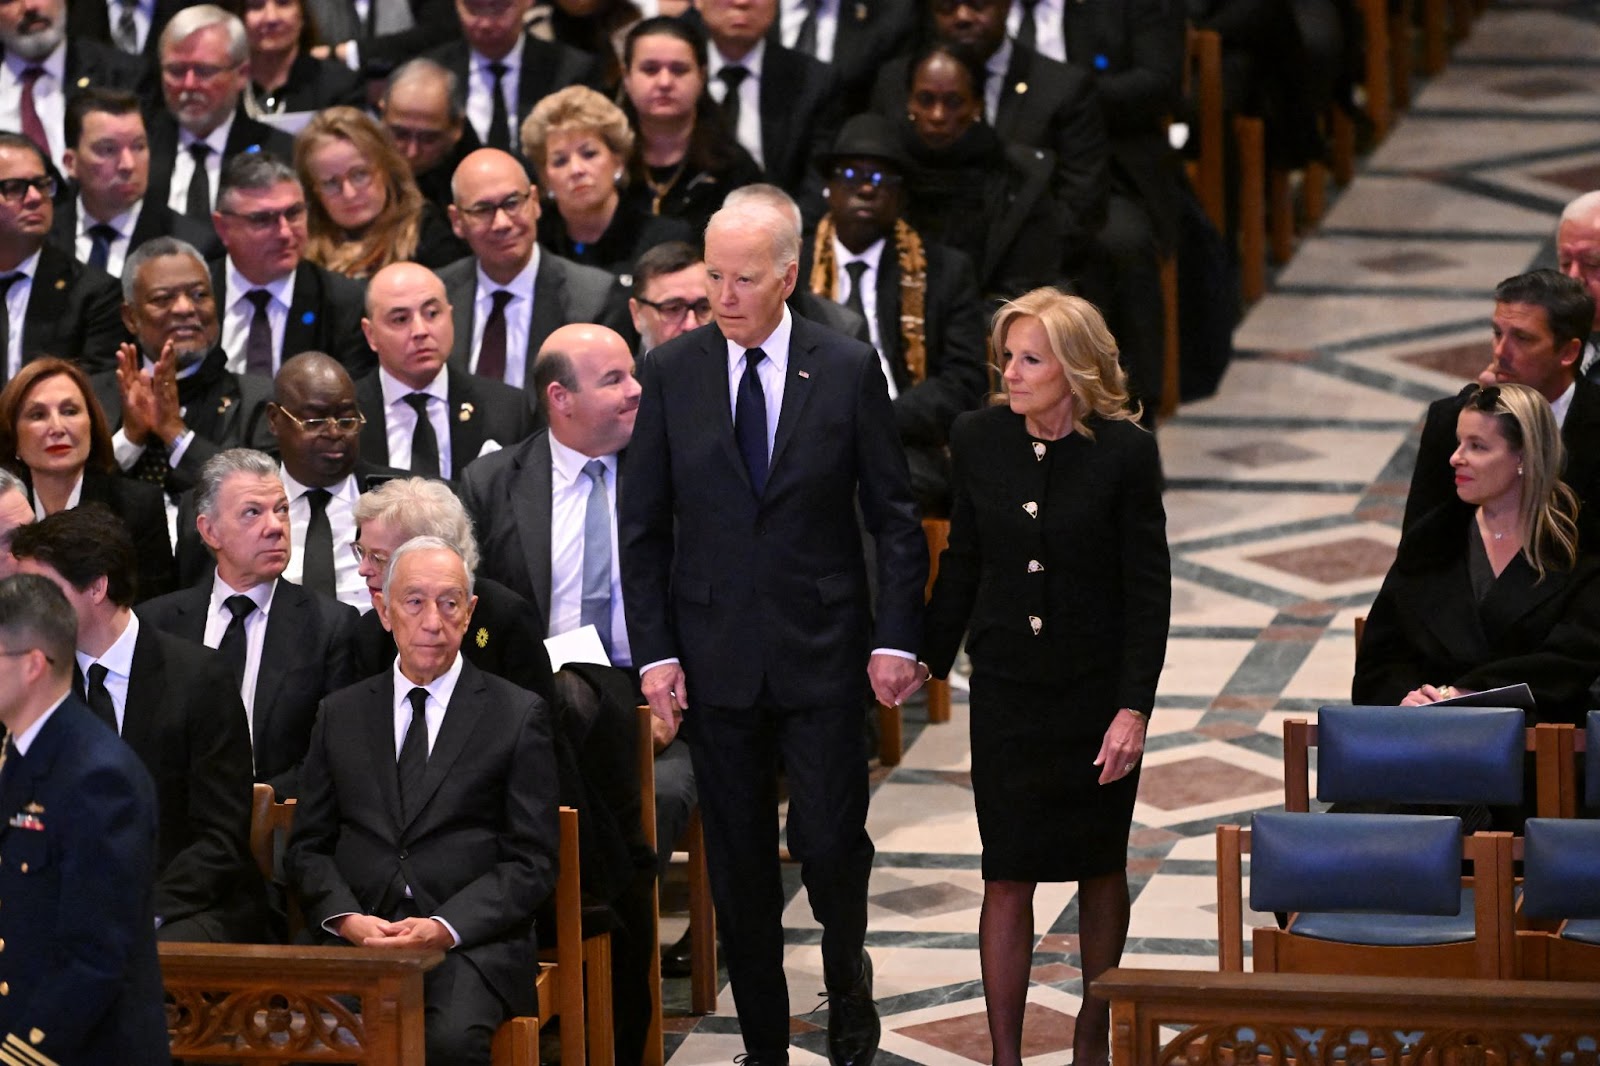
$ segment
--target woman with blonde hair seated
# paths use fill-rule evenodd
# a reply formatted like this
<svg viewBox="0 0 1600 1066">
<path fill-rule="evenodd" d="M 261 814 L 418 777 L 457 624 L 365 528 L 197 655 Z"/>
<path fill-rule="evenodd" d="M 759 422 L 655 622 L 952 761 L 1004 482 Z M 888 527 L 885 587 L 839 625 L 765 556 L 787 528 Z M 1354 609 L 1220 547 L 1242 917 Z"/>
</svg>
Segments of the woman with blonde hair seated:
<svg viewBox="0 0 1600 1066">
<path fill-rule="evenodd" d="M 423 198 L 405 160 L 388 131 L 370 116 L 350 106 L 324 108 L 295 138 L 295 168 L 307 193 L 307 259 L 328 269 L 361 280 L 394 262 L 412 261 L 439 268 L 471 253 L 453 234 L 441 211 Z"/>
<path fill-rule="evenodd" d="M 635 138 L 625 113 L 601 94 L 585 86 L 569 86 L 539 100 L 521 127 L 524 156 L 534 164 L 541 188 L 553 202 L 541 214 L 538 225 L 538 242 L 559 256 L 621 274 L 630 272 L 639 254 L 670 240 L 691 240 L 694 236 L 686 223 L 670 217 L 654 215 L 638 200 L 623 200 Z"/>
<path fill-rule="evenodd" d="M 1115 342 L 1094 305 L 1051 288 L 1040 288 L 1005 304 L 994 317 L 990 340 L 1003 365 L 1004 403 L 957 417 L 951 432 L 954 501 L 949 539 L 925 618 L 924 654 L 933 676 L 945 677 L 964 636 L 971 661 L 971 778 L 983 848 L 984 895 L 978 942 L 994 1064 L 1019 1066 L 1033 942 L 1033 895 L 1039 881 L 1076 881 L 1084 995 L 1074 1032 L 1074 1063 L 1085 1066 L 1108 1061 L 1109 1005 L 1095 994 L 1095 980 L 1120 960 L 1129 921 L 1127 849 L 1146 731 L 1164 658 L 1172 592 L 1156 439 L 1137 424 Z"/>
<path fill-rule="evenodd" d="M 1357 654 L 1352 696 L 1359 705 L 1420 705 L 1501 686 L 1527 683 L 1537 706 L 1529 720 L 1580 723 L 1591 703 L 1589 691 L 1600 670 L 1600 562 L 1578 552 L 1578 499 L 1560 479 L 1565 452 L 1551 406 L 1529 386 L 1508 383 L 1477 388 L 1458 414 L 1456 451 L 1450 456 L 1457 496 L 1421 516 L 1406 533 L 1367 620 Z"/>
</svg>

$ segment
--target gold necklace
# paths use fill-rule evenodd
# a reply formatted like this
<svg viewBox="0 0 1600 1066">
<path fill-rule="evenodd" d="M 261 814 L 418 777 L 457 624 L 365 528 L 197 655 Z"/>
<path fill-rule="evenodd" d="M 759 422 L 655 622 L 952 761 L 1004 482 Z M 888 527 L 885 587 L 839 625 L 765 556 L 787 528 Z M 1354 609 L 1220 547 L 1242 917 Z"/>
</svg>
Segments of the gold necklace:
<svg viewBox="0 0 1600 1066">
<path fill-rule="evenodd" d="M 687 164 L 687 152 L 665 182 L 657 182 L 652 178 L 648 164 L 645 169 L 645 182 L 652 192 L 652 214 L 657 216 L 661 214 L 662 203 L 666 195 L 681 177 Z"/>
</svg>

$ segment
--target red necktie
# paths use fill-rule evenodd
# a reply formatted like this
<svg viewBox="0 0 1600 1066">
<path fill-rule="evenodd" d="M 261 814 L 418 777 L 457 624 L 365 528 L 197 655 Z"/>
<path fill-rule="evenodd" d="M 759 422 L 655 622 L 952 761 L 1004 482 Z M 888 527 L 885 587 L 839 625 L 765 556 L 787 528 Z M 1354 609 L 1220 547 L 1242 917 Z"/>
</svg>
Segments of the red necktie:
<svg viewBox="0 0 1600 1066">
<path fill-rule="evenodd" d="M 21 131 L 29 140 L 33 141 L 49 159 L 51 151 L 45 130 L 36 110 L 34 91 L 36 82 L 45 73 L 42 67 L 31 66 L 24 69 L 21 76 L 22 87 L 20 103 Z"/>
</svg>

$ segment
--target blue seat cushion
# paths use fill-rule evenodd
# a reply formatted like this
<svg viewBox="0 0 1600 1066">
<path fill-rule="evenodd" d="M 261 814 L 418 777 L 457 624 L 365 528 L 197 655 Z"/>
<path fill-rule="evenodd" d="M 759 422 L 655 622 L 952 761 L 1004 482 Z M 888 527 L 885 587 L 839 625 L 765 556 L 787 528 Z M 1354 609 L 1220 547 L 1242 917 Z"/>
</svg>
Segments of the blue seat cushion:
<svg viewBox="0 0 1600 1066">
<path fill-rule="evenodd" d="M 1451 804 L 1514 804 L 1522 802 L 1526 720 L 1521 710 L 1498 708 L 1325 706 L 1318 715 L 1318 800 L 1333 803 Z"/>
<path fill-rule="evenodd" d="M 1373 914 L 1400 912 L 1441 916 L 1454 914 L 1459 905 L 1462 846 L 1460 820 L 1453 817 L 1407 815 L 1315 814 L 1260 811 L 1252 817 L 1250 892 L 1251 909 L 1261 912 L 1355 912 Z"/>
<path fill-rule="evenodd" d="M 1433 915 L 1309 912 L 1297 914 L 1289 927 L 1290 933 L 1318 940 L 1375 946 L 1413 947 L 1468 942 L 1476 936 L 1473 890 L 1465 887 L 1461 894 L 1461 907 L 1458 915 Z"/>
<path fill-rule="evenodd" d="M 1529 917 L 1600 919 L 1600 821 L 1584 819 L 1554 819 L 1532 818 L 1525 825 L 1523 908 Z"/>
<path fill-rule="evenodd" d="M 1564 923 L 1561 932 L 1561 938 L 1587 944 L 1600 945 L 1600 919 L 1572 919 Z"/>
</svg>

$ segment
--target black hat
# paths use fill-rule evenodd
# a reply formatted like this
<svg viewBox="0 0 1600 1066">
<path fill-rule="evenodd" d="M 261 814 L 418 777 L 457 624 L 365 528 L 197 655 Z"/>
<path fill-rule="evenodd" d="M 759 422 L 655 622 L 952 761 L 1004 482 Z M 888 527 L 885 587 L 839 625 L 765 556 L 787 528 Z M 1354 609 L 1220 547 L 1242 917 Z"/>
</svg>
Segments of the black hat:
<svg viewBox="0 0 1600 1066">
<path fill-rule="evenodd" d="M 826 175 L 840 159 L 869 158 L 884 161 L 904 175 L 912 169 L 912 162 L 903 147 L 899 129 L 893 121 L 879 114 L 865 113 L 850 118 L 840 130 L 831 152 L 819 155 L 816 166 Z"/>
</svg>

